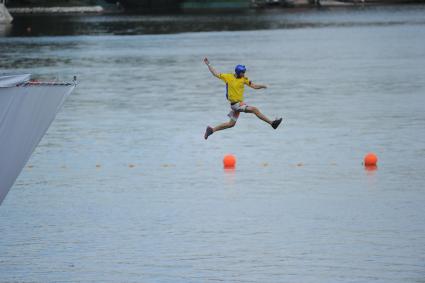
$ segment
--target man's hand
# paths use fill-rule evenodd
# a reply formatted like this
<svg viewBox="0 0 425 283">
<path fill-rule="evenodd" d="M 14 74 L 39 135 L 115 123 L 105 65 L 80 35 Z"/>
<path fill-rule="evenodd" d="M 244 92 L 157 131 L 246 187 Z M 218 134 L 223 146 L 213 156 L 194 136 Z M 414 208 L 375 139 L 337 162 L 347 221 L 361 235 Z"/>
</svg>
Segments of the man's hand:
<svg viewBox="0 0 425 283">
<path fill-rule="evenodd" d="M 210 63 L 207 57 L 204 58 L 204 62 L 208 67 Z"/>
</svg>

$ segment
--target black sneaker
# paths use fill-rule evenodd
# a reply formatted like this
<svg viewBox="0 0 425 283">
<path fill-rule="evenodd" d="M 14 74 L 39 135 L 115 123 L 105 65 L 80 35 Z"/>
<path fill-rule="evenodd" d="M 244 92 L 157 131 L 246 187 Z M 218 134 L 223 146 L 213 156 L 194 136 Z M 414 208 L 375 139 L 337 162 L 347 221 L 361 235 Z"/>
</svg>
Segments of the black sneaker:
<svg viewBox="0 0 425 283">
<path fill-rule="evenodd" d="M 277 128 L 280 124 L 282 122 L 282 118 L 281 118 L 274 120 L 271 125 L 273 128 L 273 129 L 277 129 Z"/>
<path fill-rule="evenodd" d="M 206 128 L 206 130 L 204 136 L 205 140 L 209 138 L 208 137 L 212 134 L 213 134 L 213 128 L 209 126 Z"/>
</svg>

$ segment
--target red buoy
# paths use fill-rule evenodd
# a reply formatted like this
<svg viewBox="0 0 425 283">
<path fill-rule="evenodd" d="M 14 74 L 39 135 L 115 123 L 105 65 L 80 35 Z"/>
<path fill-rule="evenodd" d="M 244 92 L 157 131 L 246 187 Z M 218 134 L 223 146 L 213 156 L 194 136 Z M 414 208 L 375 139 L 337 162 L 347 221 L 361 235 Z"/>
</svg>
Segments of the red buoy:
<svg viewBox="0 0 425 283">
<path fill-rule="evenodd" d="M 232 154 L 229 154 L 225 155 L 223 160 L 224 168 L 228 169 L 232 168 L 235 168 L 236 162 L 236 158 Z"/>
<path fill-rule="evenodd" d="M 364 166 L 376 166 L 377 164 L 378 159 L 376 155 L 373 153 L 368 153 L 364 158 Z"/>
</svg>

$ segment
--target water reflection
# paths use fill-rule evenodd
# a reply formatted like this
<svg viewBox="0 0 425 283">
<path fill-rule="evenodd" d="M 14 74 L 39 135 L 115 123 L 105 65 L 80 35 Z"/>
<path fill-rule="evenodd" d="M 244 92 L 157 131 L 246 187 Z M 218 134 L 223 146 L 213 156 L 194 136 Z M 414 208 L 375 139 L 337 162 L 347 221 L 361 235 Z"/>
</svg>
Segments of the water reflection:
<svg viewBox="0 0 425 283">
<path fill-rule="evenodd" d="M 234 185 L 236 181 L 236 169 L 234 168 L 223 168 L 224 172 L 225 184 L 228 185 Z"/>
<path fill-rule="evenodd" d="M 12 25 L 10 24 L 0 24 L 0 36 L 6 36 L 10 34 L 11 34 Z"/>
<path fill-rule="evenodd" d="M 367 175 L 371 176 L 375 175 L 375 174 L 378 169 L 379 168 L 375 165 L 371 166 L 366 166 L 364 167 Z"/>
</svg>

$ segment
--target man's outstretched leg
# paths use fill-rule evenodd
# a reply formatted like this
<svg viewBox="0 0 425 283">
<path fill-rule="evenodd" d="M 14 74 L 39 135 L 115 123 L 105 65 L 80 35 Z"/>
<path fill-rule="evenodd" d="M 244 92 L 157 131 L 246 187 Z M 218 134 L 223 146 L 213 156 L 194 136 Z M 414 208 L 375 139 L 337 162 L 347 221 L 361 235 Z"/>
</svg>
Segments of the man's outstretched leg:
<svg viewBox="0 0 425 283">
<path fill-rule="evenodd" d="M 218 131 L 233 127 L 236 123 L 237 122 L 232 119 L 230 121 L 223 123 L 213 128 L 209 126 L 206 129 L 206 131 L 204 137 L 206 139 L 208 139 L 209 136 L 215 132 Z"/>
<path fill-rule="evenodd" d="M 282 120 L 282 118 L 277 119 L 273 121 L 272 121 L 269 119 L 263 114 L 260 111 L 257 107 L 249 106 L 248 106 L 245 111 L 245 112 L 254 114 L 260 119 L 264 121 L 270 125 L 275 129 L 278 127 Z"/>
</svg>

